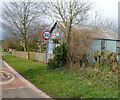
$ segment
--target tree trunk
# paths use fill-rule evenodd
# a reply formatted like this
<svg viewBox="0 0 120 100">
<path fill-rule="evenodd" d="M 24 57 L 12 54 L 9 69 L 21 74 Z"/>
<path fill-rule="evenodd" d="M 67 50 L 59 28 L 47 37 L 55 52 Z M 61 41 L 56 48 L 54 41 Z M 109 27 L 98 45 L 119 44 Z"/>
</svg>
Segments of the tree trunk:
<svg viewBox="0 0 120 100">
<path fill-rule="evenodd" d="M 24 51 L 27 52 L 28 52 L 28 59 L 30 59 L 29 53 L 29 49 L 28 42 L 26 36 L 24 36 L 24 44 L 25 42 Z"/>
<path fill-rule="evenodd" d="M 71 58 L 70 46 L 71 44 L 70 45 L 71 39 L 70 34 L 71 36 L 70 32 L 67 38 L 67 42 L 66 40 L 67 44 L 67 63 L 71 63 L 72 63 Z M 70 64 L 70 65 L 71 65 L 72 64 Z"/>
</svg>

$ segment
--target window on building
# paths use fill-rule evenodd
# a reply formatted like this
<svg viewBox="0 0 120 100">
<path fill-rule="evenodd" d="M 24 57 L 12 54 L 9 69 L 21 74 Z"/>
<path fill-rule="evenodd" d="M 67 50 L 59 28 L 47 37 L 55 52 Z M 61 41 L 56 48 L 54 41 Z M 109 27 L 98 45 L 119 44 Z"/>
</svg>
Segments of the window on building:
<svg viewBox="0 0 120 100">
<path fill-rule="evenodd" d="M 120 55 L 120 47 L 117 47 L 117 53 L 119 53 Z"/>
<path fill-rule="evenodd" d="M 106 42 L 107 41 L 103 40 L 101 42 L 101 50 L 105 50 L 106 48 Z"/>
</svg>

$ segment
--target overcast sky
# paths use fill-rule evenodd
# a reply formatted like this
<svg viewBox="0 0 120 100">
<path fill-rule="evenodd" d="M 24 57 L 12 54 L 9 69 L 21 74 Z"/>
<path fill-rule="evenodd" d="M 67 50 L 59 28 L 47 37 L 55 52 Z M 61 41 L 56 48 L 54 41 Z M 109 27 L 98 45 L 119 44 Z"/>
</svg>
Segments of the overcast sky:
<svg viewBox="0 0 120 100">
<path fill-rule="evenodd" d="M 118 17 L 118 3 L 120 0 L 91 0 L 95 2 L 93 3 L 97 4 L 95 5 L 97 10 L 100 10 L 101 14 L 105 17 L 110 17 L 108 18 L 116 19 L 117 21 Z"/>
<path fill-rule="evenodd" d="M 117 20 L 118 18 L 118 3 L 120 0 L 89 0 L 87 1 L 92 1 L 94 4 L 95 8 L 94 9 L 99 12 L 100 12 L 100 14 L 104 17 L 109 18 L 107 17 Z M 7 1 L 5 2 L 14 1 L 12 0 L 0 0 L 1 3 L 0 4 L 5 1 Z M 49 1 L 47 0 L 32 0 L 35 1 Z M 15 1 L 20 1 L 20 0 L 13 0 Z M 22 0 L 23 1 L 25 0 Z M 94 11 L 93 12 L 94 14 Z"/>
<path fill-rule="evenodd" d="M 94 2 L 95 8 L 95 10 L 99 11 L 104 17 L 109 17 L 113 19 L 118 19 L 118 3 L 120 0 L 88 0 Z M 0 0 L 0 2 L 7 1 L 7 2 L 12 1 L 14 1 L 12 0 Z M 47 0 L 32 0 L 35 1 L 49 1 Z M 13 0 L 15 1 L 20 1 L 20 0 Z M 25 0 L 22 0 L 23 1 Z"/>
<path fill-rule="evenodd" d="M 118 3 L 120 0 L 88 0 L 93 2 L 95 7 L 92 13 L 90 14 L 94 14 L 95 11 L 98 11 L 101 15 L 103 18 L 110 18 L 116 21 L 117 23 L 118 19 Z M 2 2 L 5 2 L 14 1 L 12 0 L 0 0 L 0 7 L 1 7 Z M 37 1 L 44 1 L 46 0 L 35 0 Z M 1 29 L 0 31 L 0 38 L 1 36 Z M 15 1 L 21 1 L 19 0 L 14 0 Z M 0 13 L 2 9 L 0 8 L 1 9 L 0 11 Z M 36 1 L 34 0 L 32 0 L 34 1 Z"/>
</svg>

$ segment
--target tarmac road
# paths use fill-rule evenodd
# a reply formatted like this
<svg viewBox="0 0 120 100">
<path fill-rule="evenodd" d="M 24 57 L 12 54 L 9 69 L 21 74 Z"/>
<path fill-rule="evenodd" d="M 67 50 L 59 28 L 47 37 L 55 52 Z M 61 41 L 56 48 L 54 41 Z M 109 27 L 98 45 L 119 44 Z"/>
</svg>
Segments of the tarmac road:
<svg viewBox="0 0 120 100">
<path fill-rule="evenodd" d="M 20 76 L 19 78 L 19 74 L 18 76 L 14 71 L 10 70 L 11 69 L 7 67 L 9 66 L 5 66 L 7 65 L 2 61 L 2 68 L 0 68 L 0 70 L 7 72 L 5 74 L 4 72 L 2 76 L 0 73 L 0 78 L 2 78 L 3 82 L 6 82 L 5 84 L 2 84 L 2 98 L 42 98 L 40 99 L 45 98 L 51 98 L 43 92 L 43 94 L 40 89 L 40 93 L 36 88 L 32 88 L 32 84 L 30 87 L 29 85 L 26 81 L 24 82 Z M 7 79 L 10 80 L 11 77 L 15 76 L 13 77 L 15 77 L 14 80 L 10 81 L 12 82 L 7 82 L 6 83 Z M 4 78 L 2 77 L 5 76 Z M 8 75 L 5 75 L 6 74 Z M 9 76 L 10 75 L 12 76 Z"/>
</svg>

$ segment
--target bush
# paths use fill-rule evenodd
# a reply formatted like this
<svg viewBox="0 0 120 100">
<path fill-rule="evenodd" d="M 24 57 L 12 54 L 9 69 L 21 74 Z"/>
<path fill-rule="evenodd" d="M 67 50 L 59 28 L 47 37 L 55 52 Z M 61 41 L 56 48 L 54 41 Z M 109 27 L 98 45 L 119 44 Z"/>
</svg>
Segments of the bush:
<svg viewBox="0 0 120 100">
<path fill-rule="evenodd" d="M 100 66 L 106 65 L 112 67 L 119 65 L 118 64 L 117 58 L 118 54 L 119 53 L 114 53 L 107 50 L 102 50 L 101 53 L 98 51 L 94 51 L 94 53 L 95 65 L 99 67 Z"/>
<path fill-rule="evenodd" d="M 18 51 L 23 51 L 25 49 L 20 45 L 15 45 L 10 47 L 12 47 L 12 48 L 17 50 Z"/>
<path fill-rule="evenodd" d="M 67 53 L 66 44 L 67 43 L 63 43 L 59 46 L 54 48 L 53 53 L 54 55 L 53 59 L 49 59 L 48 64 L 47 62 L 48 68 L 57 68 L 65 66 L 66 62 Z"/>
</svg>

